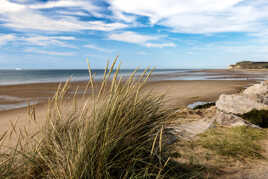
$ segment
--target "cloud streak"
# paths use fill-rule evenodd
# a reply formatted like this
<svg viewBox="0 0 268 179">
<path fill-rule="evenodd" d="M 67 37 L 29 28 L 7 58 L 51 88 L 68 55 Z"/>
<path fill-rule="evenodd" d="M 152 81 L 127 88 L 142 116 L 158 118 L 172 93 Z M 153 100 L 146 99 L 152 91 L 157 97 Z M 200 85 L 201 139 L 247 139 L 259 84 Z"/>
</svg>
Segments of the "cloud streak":
<svg viewBox="0 0 268 179">
<path fill-rule="evenodd" d="M 155 36 L 139 34 L 134 32 L 128 31 L 126 31 L 126 32 L 110 34 L 108 37 L 108 39 L 118 41 L 130 43 L 142 45 L 146 47 L 154 47 L 159 48 L 170 47 L 174 47 L 177 46 L 173 43 L 152 43 L 152 41 L 158 41 L 162 38 L 164 37 L 160 36 Z"/>
<path fill-rule="evenodd" d="M 7 0 L 0 0 L 5 5 L 0 7 L 0 18 L 3 22 L 3 26 L 14 29 L 21 30 L 31 30 L 53 32 L 68 32 L 86 30 L 106 31 L 110 31 L 125 28 L 128 26 L 122 23 L 117 22 L 111 23 L 106 23 L 102 21 L 95 20 L 89 21 L 83 21 L 76 17 L 72 17 L 65 14 L 57 15 L 57 12 L 52 18 L 51 14 L 41 12 L 40 9 L 54 8 L 61 7 L 70 7 L 74 8 L 77 7 L 81 14 L 81 9 L 97 15 L 98 8 L 90 3 L 85 1 L 74 1 L 70 0 L 62 1 L 64 0 L 59 1 L 30 5 L 24 5 L 11 2 Z"/>
<path fill-rule="evenodd" d="M 142 35 L 134 32 L 128 31 L 120 33 L 114 33 L 109 35 L 108 37 L 110 40 L 114 40 L 119 41 L 131 43 L 142 44 L 148 41 L 155 40 L 159 39 L 159 37 L 157 37 L 146 35 Z"/>
<path fill-rule="evenodd" d="M 108 31 L 125 28 L 127 27 L 127 25 L 120 23 L 105 23 L 101 21 L 81 21 L 74 17 L 67 17 L 53 18 L 47 17 L 39 13 L 31 11 L 19 11 L 21 12 L 12 13 L 5 15 L 6 19 L 4 22 L 3 26 L 5 26 L 13 29 L 22 30 L 32 30 L 52 32 L 68 32 L 85 30 Z M 23 20 L 21 20 L 21 17 L 23 17 Z"/>
<path fill-rule="evenodd" d="M 176 47 L 176 44 L 172 43 L 146 43 L 146 47 L 154 47 L 158 48 L 171 47 Z"/>
<path fill-rule="evenodd" d="M 76 38 L 71 36 L 31 36 L 29 37 L 25 37 L 19 38 L 23 41 L 24 41 L 33 45 L 42 46 L 55 46 L 71 48 L 76 48 L 76 47 L 65 42 L 63 41 L 71 41 L 76 40 Z"/>
<path fill-rule="evenodd" d="M 84 46 L 84 47 L 88 48 L 102 52 L 109 53 L 113 52 L 113 50 L 109 49 L 102 48 L 94 45 L 92 44 L 88 44 Z"/>
<path fill-rule="evenodd" d="M 59 56 L 72 56 L 76 55 L 72 52 L 63 52 L 53 51 L 43 50 L 32 48 L 28 48 L 30 49 L 26 49 L 23 51 L 30 53 L 42 54 L 46 55 Z"/>
<path fill-rule="evenodd" d="M 145 1 L 141 0 L 132 1 L 118 0 L 107 0 L 111 5 L 114 12 L 128 13 L 128 14 L 144 16 L 148 17 L 151 24 L 155 25 L 156 24 L 170 27 L 174 32 L 200 34 L 227 32 L 252 32 L 261 31 L 263 26 L 267 26 L 263 20 L 268 18 L 268 11 L 267 1 L 263 0 L 252 1 L 240 0 L 225 0 L 220 2 L 216 0 L 149 0 Z"/>
<path fill-rule="evenodd" d="M 0 33 L 0 46 L 4 45 L 9 42 L 12 41 L 14 41 L 16 38 L 16 36 L 12 34 L 3 34 L 1 35 Z"/>
</svg>

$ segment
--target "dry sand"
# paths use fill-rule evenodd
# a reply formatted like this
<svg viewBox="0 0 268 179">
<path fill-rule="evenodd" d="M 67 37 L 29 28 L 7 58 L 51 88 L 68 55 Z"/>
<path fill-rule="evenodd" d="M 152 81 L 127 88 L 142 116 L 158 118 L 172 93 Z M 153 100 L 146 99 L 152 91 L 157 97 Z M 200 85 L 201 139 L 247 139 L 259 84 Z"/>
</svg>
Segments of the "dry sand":
<svg viewBox="0 0 268 179">
<path fill-rule="evenodd" d="M 220 94 L 224 93 L 227 94 L 236 93 L 240 91 L 244 88 L 253 84 L 257 81 L 243 80 L 245 81 L 231 80 L 233 81 L 225 80 L 200 80 L 194 81 L 190 80 L 188 81 L 167 81 L 151 82 L 146 85 L 146 90 L 151 90 L 155 94 L 165 94 L 165 99 L 168 105 L 174 107 L 187 105 L 197 101 L 206 101 L 208 102 L 217 100 Z"/>
</svg>

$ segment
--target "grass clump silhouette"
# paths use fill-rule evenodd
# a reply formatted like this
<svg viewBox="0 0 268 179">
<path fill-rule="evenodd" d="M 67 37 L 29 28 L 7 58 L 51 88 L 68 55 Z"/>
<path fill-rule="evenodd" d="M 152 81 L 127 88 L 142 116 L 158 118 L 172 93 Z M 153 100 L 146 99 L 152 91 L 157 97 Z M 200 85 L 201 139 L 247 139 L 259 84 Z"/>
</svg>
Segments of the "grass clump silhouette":
<svg viewBox="0 0 268 179">
<path fill-rule="evenodd" d="M 142 88 L 150 75 L 146 70 L 140 77 L 135 76 L 135 71 L 126 81 L 119 77 L 119 67 L 115 70 L 116 59 L 109 69 L 107 65 L 101 85 L 95 87 L 94 77 L 89 67 L 89 71 L 90 79 L 82 98 L 83 103 L 79 103 L 77 99 L 77 90 L 70 103 L 70 96 L 66 97 L 70 84 L 68 81 L 64 86 L 60 86 L 54 97 L 49 101 L 47 118 L 45 123 L 35 136 L 30 136 L 27 131 L 21 136 L 29 136 L 31 137 L 19 137 L 18 144 L 7 152 L 1 152 L 0 159 L 0 176 L 7 178 L 94 178 L 98 179 L 109 178 L 163 178 L 168 177 L 170 168 L 167 168 L 170 159 L 166 156 L 166 144 L 162 140 L 163 132 L 165 121 L 170 118 L 172 111 L 162 107 L 162 102 L 163 98 L 160 96 L 153 96 L 149 93 L 141 92 Z M 29 115 L 37 121 L 35 114 L 34 107 Z M 4 140 L 6 135 L 5 133 L 0 140 Z"/>
</svg>

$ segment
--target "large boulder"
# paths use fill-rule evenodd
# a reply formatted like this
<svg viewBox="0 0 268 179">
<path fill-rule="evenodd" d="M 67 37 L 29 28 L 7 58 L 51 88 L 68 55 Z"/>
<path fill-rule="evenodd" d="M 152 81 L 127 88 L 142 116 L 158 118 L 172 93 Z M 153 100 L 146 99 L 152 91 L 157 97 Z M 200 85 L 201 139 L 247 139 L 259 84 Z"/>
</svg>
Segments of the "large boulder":
<svg viewBox="0 0 268 179">
<path fill-rule="evenodd" d="M 253 124 L 252 124 L 245 120 L 240 117 L 233 114 L 229 114 L 219 111 L 218 110 L 215 116 L 214 115 L 214 120 L 217 124 L 228 127 L 246 126 L 254 127 L 255 128 L 259 128 L 259 127 Z"/>
<path fill-rule="evenodd" d="M 268 81 L 264 81 L 264 82 L 259 83 L 261 84 L 256 84 L 247 88 L 248 89 L 244 90 L 243 94 L 250 96 L 255 96 L 260 102 L 265 104 L 268 105 Z"/>
<path fill-rule="evenodd" d="M 268 81 L 264 81 L 259 84 L 256 84 L 252 86 L 251 86 L 244 90 L 243 94 L 250 95 L 265 96 L 268 94 Z"/>
<path fill-rule="evenodd" d="M 245 94 L 244 94 L 223 95 L 225 94 L 221 95 L 216 103 L 216 105 L 217 109 L 221 111 L 226 113 L 239 114 L 243 114 L 251 111 L 254 109 L 260 110 L 267 109 L 268 109 L 268 105 L 265 104 L 260 101 L 258 97 Z"/>
</svg>

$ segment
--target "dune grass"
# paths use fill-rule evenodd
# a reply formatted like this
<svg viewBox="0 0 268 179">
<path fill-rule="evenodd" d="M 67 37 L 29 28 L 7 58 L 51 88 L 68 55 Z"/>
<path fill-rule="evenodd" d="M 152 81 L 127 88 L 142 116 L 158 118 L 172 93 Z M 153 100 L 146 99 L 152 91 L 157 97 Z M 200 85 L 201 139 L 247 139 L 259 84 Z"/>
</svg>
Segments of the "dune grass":
<svg viewBox="0 0 268 179">
<path fill-rule="evenodd" d="M 126 80 L 118 79 L 119 66 L 114 74 L 112 74 L 116 61 L 114 61 L 109 70 L 107 65 L 102 83 L 98 90 L 95 89 L 94 77 L 89 69 L 90 79 L 83 96 L 84 103 L 79 104 L 75 93 L 71 101 L 66 102 L 66 96 L 70 85 L 68 82 L 64 85 L 59 87 L 59 89 L 53 98 L 49 101 L 47 118 L 44 125 L 35 137 L 19 137 L 18 145 L 6 151 L 1 144 L 0 167 L 0 174 L 1 178 L 94 178 L 98 179 L 109 178 L 170 178 L 172 167 L 168 167 L 169 163 L 165 142 L 162 141 L 165 121 L 169 119 L 174 111 L 164 108 L 162 103 L 163 97 L 159 96 L 153 96 L 149 93 L 141 93 L 142 88 L 151 73 L 146 71 L 139 78 L 135 76 L 135 72 Z M 42 120 L 36 118 L 34 108 L 31 108 L 29 114 L 34 121 Z M 26 130 L 21 136 L 29 136 Z M 4 135 L 0 140 L 4 140 L 6 135 Z M 108 80 L 112 78 L 112 83 Z"/>
</svg>

